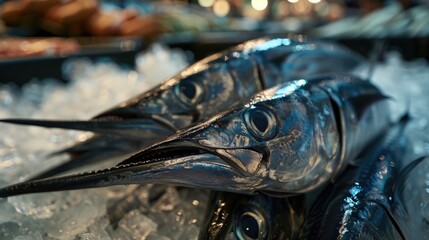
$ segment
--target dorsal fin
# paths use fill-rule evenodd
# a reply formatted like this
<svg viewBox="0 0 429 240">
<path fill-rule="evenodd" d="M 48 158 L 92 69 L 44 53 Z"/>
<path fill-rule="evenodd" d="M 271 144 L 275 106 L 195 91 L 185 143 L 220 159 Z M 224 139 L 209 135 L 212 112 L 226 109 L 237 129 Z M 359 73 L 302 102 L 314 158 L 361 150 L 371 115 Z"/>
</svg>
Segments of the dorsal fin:
<svg viewBox="0 0 429 240">
<path fill-rule="evenodd" d="M 393 187 L 394 189 L 392 202 L 396 205 L 398 202 L 401 206 L 405 206 L 401 203 L 403 203 L 404 195 L 403 195 L 405 187 L 406 181 L 411 171 L 427 157 L 425 156 L 418 158 L 410 163 L 403 169 L 401 171 L 396 179 L 395 184 Z M 377 196 L 373 198 L 371 197 L 366 200 L 375 203 L 382 206 L 390 220 L 395 227 L 402 239 L 407 240 L 407 238 L 404 230 L 399 223 L 394 215 L 392 211 L 392 206 L 389 202 L 385 197 L 377 197 L 381 195 L 374 195 Z M 407 114 L 405 114 L 401 119 L 401 120 L 406 118 Z M 404 208 L 405 212 L 407 210 Z"/>
<path fill-rule="evenodd" d="M 386 214 L 391 222 L 395 227 L 395 228 L 403 240 L 408 240 L 408 238 L 406 236 L 405 232 L 397 220 L 392 211 L 390 206 L 387 201 L 387 199 L 384 200 L 380 199 L 368 199 L 368 201 L 373 202 L 377 204 L 383 208 Z"/>
<path fill-rule="evenodd" d="M 361 119 L 367 109 L 374 104 L 380 101 L 387 99 L 389 99 L 390 98 L 382 94 L 367 94 L 369 95 L 362 94 L 364 95 L 359 95 L 349 98 L 348 101 L 354 106 L 357 116 L 358 119 Z"/>
<path fill-rule="evenodd" d="M 412 170 L 425 159 L 427 158 L 427 156 L 423 156 L 414 160 L 410 163 L 404 168 L 402 169 L 397 178 L 393 187 L 393 201 L 401 206 L 404 206 L 404 210 L 407 211 L 404 204 L 404 192 L 407 180 Z"/>
</svg>

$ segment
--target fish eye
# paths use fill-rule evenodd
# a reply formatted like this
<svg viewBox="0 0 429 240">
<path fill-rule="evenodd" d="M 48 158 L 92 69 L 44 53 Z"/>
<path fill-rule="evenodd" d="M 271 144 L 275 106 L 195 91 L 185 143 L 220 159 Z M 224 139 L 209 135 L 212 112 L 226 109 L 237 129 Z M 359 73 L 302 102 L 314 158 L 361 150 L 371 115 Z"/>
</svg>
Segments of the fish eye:
<svg viewBox="0 0 429 240">
<path fill-rule="evenodd" d="M 193 105 L 200 102 L 202 98 L 203 89 L 200 85 L 192 81 L 184 81 L 186 82 L 181 82 L 175 86 L 175 90 L 174 91 L 176 95 L 184 104 L 189 105 Z"/>
<path fill-rule="evenodd" d="M 277 133 L 277 120 L 273 112 L 269 108 L 263 107 L 252 108 L 247 110 L 244 115 L 244 118 L 247 128 L 253 137 L 257 140 L 268 140 L 274 138 Z"/>
<path fill-rule="evenodd" d="M 266 233 L 266 229 L 264 217 L 260 213 L 251 211 L 247 211 L 243 213 L 242 213 L 236 221 L 235 232 L 239 240 L 245 240 L 262 239 L 265 237 Z"/>
</svg>

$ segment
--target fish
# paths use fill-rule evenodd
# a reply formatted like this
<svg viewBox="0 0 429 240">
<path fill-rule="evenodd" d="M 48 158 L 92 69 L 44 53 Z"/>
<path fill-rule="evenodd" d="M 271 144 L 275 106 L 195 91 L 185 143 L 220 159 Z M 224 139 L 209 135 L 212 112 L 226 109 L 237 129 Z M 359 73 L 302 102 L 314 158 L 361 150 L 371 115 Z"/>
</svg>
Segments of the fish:
<svg viewBox="0 0 429 240">
<path fill-rule="evenodd" d="M 50 154 L 55 155 L 67 153 L 71 155 L 71 159 L 60 165 L 34 176 L 30 180 L 39 179 L 53 176 L 81 166 L 100 161 L 108 156 L 129 155 L 162 139 L 178 130 L 207 119 L 214 114 L 238 104 L 242 103 L 260 91 L 286 81 L 334 71 L 339 72 L 352 72 L 366 64 L 362 57 L 339 45 L 303 39 L 302 37 L 283 38 L 273 37 L 267 37 L 249 41 L 219 53 L 210 56 L 196 63 L 149 91 L 123 102 L 109 110 L 105 111 L 86 121 L 37 120 L 33 119 L 1 119 L 0 122 L 56 128 L 74 129 L 94 132 L 100 134 L 75 146 Z"/>
<path fill-rule="evenodd" d="M 305 199 L 305 194 L 298 197 L 284 198 L 271 197 L 263 194 L 249 195 L 225 192 L 213 192 L 211 199 L 208 203 L 208 210 L 205 217 L 206 221 L 201 229 L 199 239 L 204 240 L 239 239 L 294 239 L 296 238 L 304 219 Z"/>
<path fill-rule="evenodd" d="M 214 116 L 210 119 L 180 130 L 163 140 L 148 147 L 111 168 L 97 171 L 25 182 L 1 188 L 0 194 L 2 198 L 20 194 L 100 187 L 115 185 L 152 183 L 166 184 L 248 194 L 254 194 L 260 192 L 273 195 L 287 195 L 304 193 L 316 188 L 330 179 L 334 179 L 362 150 L 367 143 L 376 137 L 390 124 L 390 113 L 386 96 L 370 82 L 346 74 L 335 74 L 308 80 L 302 79 L 288 82 L 261 92 L 243 105 L 231 108 Z"/>
<path fill-rule="evenodd" d="M 300 235 L 299 239 L 410 239 L 422 239 L 421 231 L 417 230 L 419 226 L 418 221 L 420 206 L 414 202 L 410 204 L 414 207 L 408 208 L 403 204 L 407 201 L 404 197 L 407 193 L 404 186 L 408 177 L 413 169 L 426 158 L 420 157 L 412 161 L 414 155 L 411 142 L 407 134 L 406 129 L 410 119 L 407 113 L 400 121 L 390 128 L 380 137 L 366 148 L 360 157 L 362 164 L 348 167 L 336 183 L 330 185 L 324 190 L 310 210 Z"/>
</svg>

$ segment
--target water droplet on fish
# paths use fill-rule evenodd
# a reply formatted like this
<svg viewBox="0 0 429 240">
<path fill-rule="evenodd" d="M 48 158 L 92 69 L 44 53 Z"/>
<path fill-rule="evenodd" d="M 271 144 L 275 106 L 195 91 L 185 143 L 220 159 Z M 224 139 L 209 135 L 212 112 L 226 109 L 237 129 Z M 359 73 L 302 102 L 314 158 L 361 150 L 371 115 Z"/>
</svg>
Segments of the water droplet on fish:
<svg viewBox="0 0 429 240">
<path fill-rule="evenodd" d="M 329 110 L 327 106 L 324 106 L 323 111 L 324 115 L 326 115 L 326 116 L 330 115 L 330 114 Z"/>
<path fill-rule="evenodd" d="M 186 169 L 191 169 L 192 168 L 192 164 L 188 162 L 187 162 L 182 166 Z"/>
</svg>

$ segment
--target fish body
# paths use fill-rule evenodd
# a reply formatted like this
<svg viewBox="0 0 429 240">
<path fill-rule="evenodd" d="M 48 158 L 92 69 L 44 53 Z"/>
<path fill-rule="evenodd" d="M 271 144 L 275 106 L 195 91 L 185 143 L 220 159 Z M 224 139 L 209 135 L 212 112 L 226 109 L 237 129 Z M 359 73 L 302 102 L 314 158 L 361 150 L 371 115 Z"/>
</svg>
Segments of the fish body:
<svg viewBox="0 0 429 240">
<path fill-rule="evenodd" d="M 36 181 L 30 181 L 0 189 L 0 197 L 26 193 L 98 187 L 122 184 L 147 183 L 166 183 L 214 190 L 252 194 L 260 191 L 271 194 L 294 194 L 307 192 L 318 187 L 342 171 L 352 158 L 353 160 L 367 143 L 372 140 L 385 129 L 390 121 L 388 108 L 384 96 L 372 83 L 347 75 L 335 75 L 309 80 L 298 80 L 289 82 L 261 92 L 244 105 L 235 107 L 214 116 L 208 120 L 181 130 L 120 163 L 114 168 L 88 173 Z"/>
<path fill-rule="evenodd" d="M 101 134 L 78 145 L 58 152 L 59 153 L 71 153 L 74 159 L 33 177 L 33 179 L 45 178 L 71 169 L 75 167 L 95 162 L 105 157 L 99 157 L 109 152 L 110 156 L 129 154 L 148 146 L 180 129 L 188 127 L 197 122 L 206 120 L 214 114 L 246 101 L 255 94 L 265 89 L 287 81 L 330 72 L 351 72 L 364 64 L 362 58 L 342 47 L 334 44 L 312 41 L 305 41 L 298 38 L 262 38 L 244 43 L 225 51 L 208 57 L 194 64 L 170 79 L 151 90 L 122 103 L 111 109 L 99 114 L 89 121 L 57 121 L 14 119 L 4 119 L 0 121 L 14 123 L 47 127 L 55 127 L 91 131 Z"/>
<path fill-rule="evenodd" d="M 255 94 L 265 89 L 287 81 L 332 72 L 350 72 L 362 63 L 362 58 L 339 46 L 334 44 L 285 38 L 263 38 L 246 42 L 228 50 L 210 56 L 194 64 L 151 90 L 128 100 L 111 109 L 99 114 L 89 121 L 56 121 L 13 119 L 5 119 L 1 121 L 22 124 L 92 131 L 97 133 L 121 135 L 126 138 L 151 139 L 168 134 L 197 122 L 208 118 L 221 110 L 228 109 L 233 105 L 247 100 Z"/>
<path fill-rule="evenodd" d="M 405 131 L 406 121 L 401 121 L 363 152 L 361 166 L 350 166 L 342 175 L 338 182 L 326 188 L 311 209 L 302 232 L 300 239 L 336 239 L 340 240 L 353 239 L 420 239 L 418 227 L 419 204 L 412 203 L 413 209 L 406 209 L 402 197 L 406 194 L 400 186 L 404 186 L 407 175 L 422 159 L 416 160 L 406 166 L 413 154 L 409 140 L 406 136 Z"/>
<path fill-rule="evenodd" d="M 271 197 L 263 194 L 251 195 L 223 192 L 213 192 L 212 199 L 209 203 L 209 208 L 206 215 L 206 222 L 201 230 L 199 239 L 214 240 L 230 239 L 231 240 L 235 239 L 239 240 L 244 239 L 294 239 L 296 236 L 303 221 L 304 205 L 304 196 L 289 198 L 281 198 Z"/>
</svg>

